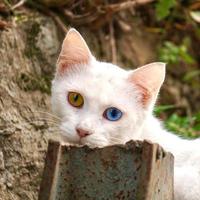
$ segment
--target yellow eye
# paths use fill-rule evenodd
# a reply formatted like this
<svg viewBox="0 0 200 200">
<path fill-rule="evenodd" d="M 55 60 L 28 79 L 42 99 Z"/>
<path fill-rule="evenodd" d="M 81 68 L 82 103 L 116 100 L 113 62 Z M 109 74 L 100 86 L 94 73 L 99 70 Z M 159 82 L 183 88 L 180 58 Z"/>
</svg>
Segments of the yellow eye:
<svg viewBox="0 0 200 200">
<path fill-rule="evenodd" d="M 68 95 L 68 101 L 71 105 L 75 107 L 80 108 L 82 107 L 84 103 L 84 99 L 83 99 L 82 95 L 76 92 L 69 92 Z"/>
</svg>

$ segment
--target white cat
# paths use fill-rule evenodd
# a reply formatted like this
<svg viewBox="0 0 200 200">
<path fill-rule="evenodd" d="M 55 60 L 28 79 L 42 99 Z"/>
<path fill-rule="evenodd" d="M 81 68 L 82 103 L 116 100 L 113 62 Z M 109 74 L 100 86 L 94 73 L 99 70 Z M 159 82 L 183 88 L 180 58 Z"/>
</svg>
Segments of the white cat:
<svg viewBox="0 0 200 200">
<path fill-rule="evenodd" d="M 132 139 L 140 140 L 147 139 L 159 144 L 169 151 L 173 153 L 175 157 L 175 200 L 200 200 L 200 140 L 195 140 L 191 141 L 182 139 L 164 130 L 160 122 L 152 114 L 153 108 L 160 88 L 164 80 L 165 74 L 165 63 L 152 63 L 144 66 L 132 71 L 126 71 L 112 64 L 98 61 L 93 57 L 86 43 L 79 33 L 74 29 L 70 29 L 63 43 L 61 52 L 58 59 L 56 76 L 52 83 L 52 105 L 54 113 L 61 119 L 60 127 L 63 137 L 67 142 L 77 144 L 87 144 L 91 146 L 97 146 L 101 147 L 114 144 L 125 143 Z"/>
</svg>

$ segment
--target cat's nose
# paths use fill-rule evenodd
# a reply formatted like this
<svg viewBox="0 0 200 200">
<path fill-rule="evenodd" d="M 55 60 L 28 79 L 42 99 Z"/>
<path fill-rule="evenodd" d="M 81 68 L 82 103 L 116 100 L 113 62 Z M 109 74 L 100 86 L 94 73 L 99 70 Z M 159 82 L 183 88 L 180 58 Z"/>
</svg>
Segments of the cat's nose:
<svg viewBox="0 0 200 200">
<path fill-rule="evenodd" d="M 83 137 L 87 137 L 85 136 L 91 135 L 91 132 L 88 131 L 81 128 L 76 128 L 76 131 L 78 135 L 82 138 Z"/>
</svg>

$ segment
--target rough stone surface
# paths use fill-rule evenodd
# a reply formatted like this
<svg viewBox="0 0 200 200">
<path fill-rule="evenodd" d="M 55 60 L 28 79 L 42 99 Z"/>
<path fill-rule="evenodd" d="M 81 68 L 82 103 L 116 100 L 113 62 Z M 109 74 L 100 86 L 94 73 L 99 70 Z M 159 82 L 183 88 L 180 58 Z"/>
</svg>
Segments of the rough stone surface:
<svg viewBox="0 0 200 200">
<path fill-rule="evenodd" d="M 3 152 L 1 150 L 0 153 L 0 170 L 4 170 L 5 169 L 4 160 Z"/>
<path fill-rule="evenodd" d="M 55 25 L 52 20 L 43 16 L 36 14 L 32 14 L 21 21 L 13 21 L 13 27 L 5 31 L 0 31 L 0 97 L 0 200 L 36 200 L 41 177 L 48 138 L 52 132 L 56 133 L 50 125 L 50 118 L 48 114 L 37 112 L 38 111 L 49 111 L 50 104 L 49 97 L 49 88 L 50 80 L 54 70 L 54 65 L 58 50 L 60 44 L 58 38 Z"/>
</svg>

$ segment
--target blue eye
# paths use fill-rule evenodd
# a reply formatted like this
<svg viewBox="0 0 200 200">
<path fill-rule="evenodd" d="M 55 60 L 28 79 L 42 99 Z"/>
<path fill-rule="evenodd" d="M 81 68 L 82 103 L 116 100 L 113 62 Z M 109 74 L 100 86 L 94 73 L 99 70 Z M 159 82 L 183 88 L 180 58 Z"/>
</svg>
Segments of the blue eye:
<svg viewBox="0 0 200 200">
<path fill-rule="evenodd" d="M 119 120 L 122 116 L 122 112 L 118 109 L 114 107 L 109 107 L 111 108 L 107 108 L 104 112 L 103 115 L 106 119 L 111 121 L 115 121 Z"/>
</svg>

